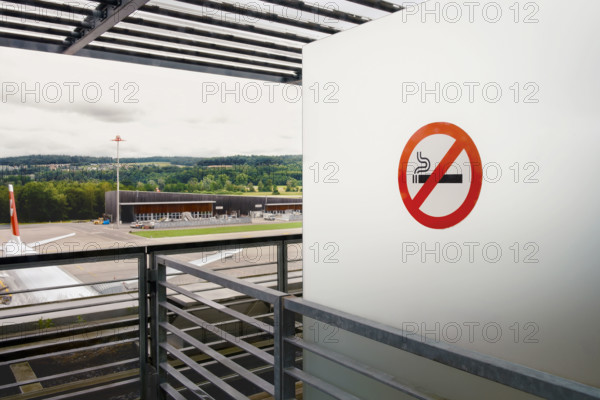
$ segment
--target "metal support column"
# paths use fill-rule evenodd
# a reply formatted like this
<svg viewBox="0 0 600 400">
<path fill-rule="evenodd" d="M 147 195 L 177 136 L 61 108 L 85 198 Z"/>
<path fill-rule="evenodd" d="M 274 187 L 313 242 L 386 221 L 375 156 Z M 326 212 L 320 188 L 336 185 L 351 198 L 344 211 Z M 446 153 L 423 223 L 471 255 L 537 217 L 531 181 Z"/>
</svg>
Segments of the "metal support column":
<svg viewBox="0 0 600 400">
<path fill-rule="evenodd" d="M 148 398 L 145 393 L 148 381 L 147 376 L 148 370 L 147 366 L 148 360 L 148 345 L 147 341 L 148 337 L 148 298 L 147 275 L 147 255 L 144 253 L 138 257 L 138 305 L 139 327 L 139 357 L 140 385 L 141 388 L 140 393 L 143 400 L 147 400 Z"/>
<path fill-rule="evenodd" d="M 163 322 L 166 322 L 167 313 L 165 309 L 160 307 L 160 303 L 166 301 L 166 288 L 158 283 L 166 281 L 166 267 L 159 264 L 155 253 L 150 253 L 150 264 L 152 268 L 149 272 L 149 281 L 151 320 L 151 358 L 154 376 L 152 387 L 152 393 L 147 394 L 150 399 L 164 399 L 164 394 L 159 386 L 167 380 L 164 371 L 161 372 L 160 363 L 167 361 L 166 351 L 160 347 L 160 344 L 166 342 L 166 331 L 159 325 Z"/>
<path fill-rule="evenodd" d="M 274 375 L 275 399 L 280 400 L 295 399 L 295 379 L 285 373 L 286 368 L 294 368 L 295 358 L 295 350 L 293 346 L 285 343 L 285 339 L 295 335 L 295 322 L 294 313 L 285 309 L 285 300 L 287 296 L 283 296 L 278 298 L 274 306 L 274 325 L 275 329 L 274 334 Z"/>
<path fill-rule="evenodd" d="M 287 293 L 288 287 L 288 250 L 286 241 L 281 241 L 277 246 L 277 290 L 283 292 Z"/>
</svg>

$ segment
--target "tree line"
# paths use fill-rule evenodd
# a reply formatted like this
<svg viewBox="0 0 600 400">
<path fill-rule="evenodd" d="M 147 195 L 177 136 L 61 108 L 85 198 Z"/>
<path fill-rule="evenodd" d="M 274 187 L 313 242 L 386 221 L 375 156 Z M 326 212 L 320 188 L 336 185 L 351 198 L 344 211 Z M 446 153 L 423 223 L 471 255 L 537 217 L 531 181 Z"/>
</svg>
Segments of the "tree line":
<svg viewBox="0 0 600 400">
<path fill-rule="evenodd" d="M 84 220 L 97 218 L 104 213 L 105 205 L 105 191 L 116 190 L 116 184 L 108 182 L 72 182 L 62 181 L 60 182 L 29 182 L 23 185 L 14 185 L 17 214 L 20 222 L 45 222 L 71 220 Z M 0 192 L 0 222 L 5 223 L 10 223 L 9 198 L 7 185 L 1 185 Z"/>
<path fill-rule="evenodd" d="M 8 194 L 7 183 L 15 186 L 19 219 L 24 222 L 39 222 L 98 218 L 104 211 L 104 192 L 116 189 L 116 171 L 113 164 L 89 163 L 99 159 L 92 157 L 24 156 L 11 159 L 33 164 L 6 164 L 8 158 L 0 159 L 0 222 L 9 222 Z M 137 163 L 123 164 L 120 171 L 120 189 L 125 190 L 154 191 L 226 194 L 239 194 L 258 191 L 279 194 L 278 186 L 284 186 L 286 192 L 301 192 L 302 178 L 302 156 L 233 156 L 213 158 L 195 159 L 194 165 L 161 165 L 154 159 L 149 165 L 137 158 Z M 57 165 L 50 165 L 47 160 L 55 160 Z M 73 164 L 63 161 L 78 161 Z"/>
</svg>

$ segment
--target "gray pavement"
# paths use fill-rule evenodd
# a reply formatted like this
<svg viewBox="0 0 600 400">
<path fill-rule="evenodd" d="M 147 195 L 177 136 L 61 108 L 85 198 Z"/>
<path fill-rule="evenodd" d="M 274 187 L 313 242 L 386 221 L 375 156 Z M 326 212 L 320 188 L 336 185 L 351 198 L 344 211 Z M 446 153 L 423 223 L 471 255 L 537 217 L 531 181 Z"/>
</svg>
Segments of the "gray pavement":
<svg viewBox="0 0 600 400">
<path fill-rule="evenodd" d="M 95 225 L 91 222 L 79 223 L 28 224 L 20 225 L 21 237 L 24 242 L 32 244 L 39 240 L 75 233 L 75 236 L 33 248 L 41 254 L 48 253 L 114 248 L 128 246 L 142 246 L 158 244 L 207 241 L 236 238 L 262 237 L 276 235 L 302 233 L 302 228 L 265 231 L 204 235 L 154 239 L 143 238 L 129 233 L 133 229 L 126 225 L 118 228 L 114 225 Z M 235 277 L 244 278 L 276 274 L 276 252 L 273 247 L 246 249 L 232 257 L 225 257 L 226 253 L 205 266 L 216 269 Z M 114 259 L 116 260 L 91 263 L 68 264 L 60 267 L 60 269 L 80 282 L 89 284 L 107 281 L 137 279 L 137 260 Z M 301 271 L 302 246 L 298 244 L 289 246 L 289 271 Z M 26 289 L 15 276 L 14 272 L 3 271 L 0 265 L 0 278 L 6 282 L 12 291 Z M 202 260 L 216 252 L 180 254 L 176 257 L 185 261 Z M 39 302 L 31 300 L 31 295 L 23 294 L 14 294 L 11 306 L 22 304 L 34 304 Z M 0 226 L 0 241 L 5 242 L 10 238 L 9 226 Z M 197 283 L 198 279 L 188 276 L 176 278 L 179 284 L 190 284 Z M 185 283 L 180 280 L 190 280 Z"/>
<path fill-rule="evenodd" d="M 216 234 L 150 239 L 131 234 L 130 231 L 136 231 L 127 224 L 118 227 L 114 224 L 108 225 L 95 225 L 91 222 L 84 222 L 80 223 L 20 224 L 21 239 L 26 243 L 34 243 L 38 241 L 75 232 L 75 236 L 35 248 L 39 253 L 64 252 L 98 249 L 113 248 L 117 246 L 143 246 L 159 244 L 205 241 L 239 238 L 262 237 L 276 235 L 298 234 L 302 232 L 302 228 L 247 232 Z M 0 225 L 0 242 L 7 242 L 10 236 L 10 225 Z M 259 220 L 254 221 L 268 224 L 273 222 Z"/>
</svg>

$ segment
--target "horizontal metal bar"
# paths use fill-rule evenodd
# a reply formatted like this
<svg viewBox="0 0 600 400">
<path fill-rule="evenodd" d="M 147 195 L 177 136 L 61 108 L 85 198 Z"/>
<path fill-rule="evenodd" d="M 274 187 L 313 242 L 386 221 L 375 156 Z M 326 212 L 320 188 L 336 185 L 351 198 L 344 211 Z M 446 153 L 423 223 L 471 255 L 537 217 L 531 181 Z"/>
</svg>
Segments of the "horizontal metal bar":
<svg viewBox="0 0 600 400">
<path fill-rule="evenodd" d="M 101 36 L 96 39 L 96 43 L 107 43 L 144 49 L 198 57 L 249 65 L 275 69 L 288 70 L 295 73 L 298 73 L 302 70 L 300 66 L 296 67 L 251 59 L 215 53 L 177 48 L 170 46 L 160 45 L 156 44 L 111 37 L 107 37 Z"/>
<path fill-rule="evenodd" d="M 241 376 L 249 382 L 261 389 L 273 395 L 274 389 L 273 385 L 261 378 L 252 374 L 252 373 L 240 365 L 226 357 L 217 351 L 168 323 L 162 323 L 159 325 L 195 347 L 199 350 L 218 361 L 223 365 Z M 262 352 L 270 356 L 269 354 L 260 350 Z M 238 343 L 237 347 L 242 347 Z M 272 361 L 269 365 L 273 365 Z M 264 355 L 262 359 L 266 358 Z M 254 353 L 248 352 L 254 355 Z M 254 348 L 256 350 L 260 349 Z"/>
<path fill-rule="evenodd" d="M 208 370 L 197 363 L 189 357 L 168 343 L 162 343 L 159 345 L 198 374 L 212 383 L 218 388 L 234 399 L 239 400 L 247 400 L 247 397 L 228 384 Z"/>
<path fill-rule="evenodd" d="M 41 51 L 56 53 L 63 47 L 62 40 L 42 37 L 35 37 L 20 33 L 8 32 L 0 32 L 0 46 L 30 50 Z M 10 257 L 0 257 L 0 266 L 4 262 L 3 260 Z"/>
<path fill-rule="evenodd" d="M 121 0 L 92 0 L 98 3 L 111 5 L 116 6 L 117 6 L 120 4 Z"/>
<path fill-rule="evenodd" d="M 223 251 L 229 249 L 237 249 L 250 247 L 275 246 L 278 242 L 283 241 L 289 244 L 302 243 L 302 234 L 295 234 L 291 235 L 286 235 L 244 238 L 242 239 L 227 239 L 215 240 L 208 242 L 188 242 L 176 243 L 165 245 L 153 245 L 147 247 L 148 253 L 155 253 L 163 255 L 177 253 L 203 252 L 214 251 Z"/>
<path fill-rule="evenodd" d="M 186 389 L 190 391 L 196 398 L 203 400 L 215 400 L 215 399 L 195 384 L 191 380 L 186 377 L 180 372 L 166 362 L 160 364 L 160 367 L 165 370 L 168 374 L 172 376 L 182 384 L 184 385 Z"/>
<path fill-rule="evenodd" d="M 372 8 L 392 13 L 404 9 L 403 6 L 392 3 L 386 1 L 378 0 L 346 0 L 351 2 Z"/>
<path fill-rule="evenodd" d="M 227 320 L 213 323 L 211 324 L 218 327 L 221 326 L 230 325 L 235 324 L 240 321 L 236 319 L 231 319 Z M 262 321 L 258 318 L 273 318 L 273 313 L 269 313 L 267 314 L 263 314 L 256 316 L 257 322 L 262 323 Z M 202 327 L 196 326 L 191 326 L 193 327 L 183 328 L 182 331 L 186 332 L 195 330 L 202 329 Z M 257 333 L 260 335 L 269 334 L 265 330 L 261 330 L 261 333 Z M 190 309 L 185 310 L 189 312 L 193 312 L 196 310 Z M 241 339 L 246 335 L 238 337 Z M 171 315 L 173 313 L 168 313 Z M 267 325 L 265 321 L 266 326 Z"/>
<path fill-rule="evenodd" d="M 251 343 L 245 340 L 247 339 L 255 339 L 260 337 L 263 338 L 267 335 L 264 331 L 259 331 L 254 333 L 249 333 L 238 336 L 239 340 L 243 340 L 248 343 Z M 227 320 L 213 323 L 212 326 L 218 327 L 223 326 L 235 324 L 238 320 Z M 200 330 L 205 329 L 201 326 L 189 326 L 191 327 L 181 328 L 181 331 L 186 333 Z M 221 340 L 217 339 L 217 340 L 210 342 L 205 343 L 211 347 L 217 345 L 231 343 L 226 340 Z M 176 315 L 173 313 L 168 313 L 168 315 Z M 270 340 L 269 338 L 265 340 Z"/>
<path fill-rule="evenodd" d="M 276 288 L 277 278 L 273 278 L 275 279 L 271 279 L 259 280 L 255 281 L 252 283 L 256 284 L 265 289 L 270 289 L 270 288 L 265 287 L 260 284 L 267 283 L 275 283 L 275 285 L 271 285 Z M 208 288 L 204 289 L 194 290 L 191 292 L 195 293 L 199 293 L 211 291 L 221 289 L 219 288 Z M 289 279 L 293 279 L 298 278 L 298 276 L 288 276 Z M 290 292 L 287 294 L 298 294 L 295 292 Z M 291 271 L 294 272 L 302 272 L 301 270 L 297 270 L 295 271 Z M 185 284 L 188 285 L 192 285 L 195 283 L 188 283 L 190 284 Z M 204 283 L 208 282 L 209 281 L 205 281 Z M 182 285 L 180 286 L 184 286 L 186 285 Z M 269 303 L 268 301 L 265 302 Z"/>
<path fill-rule="evenodd" d="M 262 333 L 255 333 L 251 334 L 240 336 L 240 340 L 253 339 L 260 339 L 266 334 Z M 218 346 L 229 343 L 228 341 L 224 340 L 217 340 L 210 342 L 208 342 L 205 344 L 211 347 Z M 191 346 L 182 347 L 180 351 L 187 351 L 196 349 L 195 347 L 190 345 Z M 251 353 L 244 352 L 240 348 L 240 352 L 243 352 L 243 354 L 254 357 Z M 191 328 L 182 329 L 182 332 L 187 332 L 193 330 L 195 330 Z M 264 339 L 258 341 L 264 341 L 273 342 L 273 339 Z M 264 348 L 263 350 L 267 351 Z M 232 358 L 234 357 L 229 357 Z"/>
<path fill-rule="evenodd" d="M 147 253 L 166 254 L 167 251 L 181 253 L 191 253 L 199 251 L 208 251 L 233 249 L 237 249 L 249 247 L 274 246 L 279 242 L 283 241 L 289 244 L 302 243 L 302 234 L 295 234 L 291 235 L 282 235 L 266 236 L 237 239 L 230 239 L 212 240 L 209 242 L 189 242 L 166 244 L 147 246 Z"/>
<path fill-rule="evenodd" d="M 287 32 L 261 28 L 251 24 L 242 24 L 226 21 L 223 19 L 218 19 L 205 16 L 178 11 L 156 6 L 146 5 L 140 8 L 141 11 L 149 13 L 183 20 L 187 23 L 192 22 L 196 22 L 204 24 L 213 25 L 225 28 L 257 34 L 282 39 L 304 43 L 309 43 L 315 41 L 315 39 Z"/>
<path fill-rule="evenodd" d="M 159 263 L 186 273 L 206 280 L 219 285 L 272 304 L 276 301 L 278 297 L 285 296 L 286 294 L 254 283 L 248 282 L 238 278 L 234 278 L 218 272 L 214 272 L 208 268 L 200 267 L 190 263 L 172 259 L 173 258 L 162 256 L 157 257 Z"/>
<path fill-rule="evenodd" d="M 119 279 L 103 281 L 99 281 L 93 282 L 76 284 L 55 286 L 32 289 L 4 292 L 4 294 L 12 294 L 10 295 L 18 294 L 44 291 L 60 289 L 79 287 L 86 287 L 103 284 L 112 283 L 124 282 L 137 280 L 137 277 L 132 277 L 134 278 Z M 131 290 L 127 292 L 114 293 L 116 294 L 133 293 L 133 292 L 137 293 L 137 290 Z"/>
<path fill-rule="evenodd" d="M 302 64 L 302 58 L 289 56 L 263 51 L 255 50 L 247 48 L 238 47 L 215 43 L 187 39 L 180 36 L 173 36 L 141 31 L 119 27 L 114 27 L 109 31 L 112 33 L 152 40 L 209 49 L 237 54 L 270 59 L 293 63 Z M 176 35 L 177 31 L 171 33 Z"/>
<path fill-rule="evenodd" d="M 162 383 L 161 385 L 160 383 L 160 388 L 170 395 L 173 399 L 178 400 L 188 400 L 182 395 L 174 388 L 167 383 Z"/>
<path fill-rule="evenodd" d="M 377 369 L 339 353 L 334 352 L 324 347 L 311 343 L 305 341 L 297 337 L 289 337 L 284 340 L 292 345 L 318 355 L 370 378 L 411 396 L 421 400 L 435 400 L 434 398 L 419 392 L 395 380 L 395 377 L 383 371 Z"/>
<path fill-rule="evenodd" d="M 255 11 L 252 7 L 247 7 L 240 3 L 234 4 L 221 2 L 217 2 L 210 0 L 178 0 L 179 2 L 191 4 L 197 6 L 222 12 L 222 20 L 227 15 L 241 15 L 257 19 L 304 29 L 327 34 L 336 34 L 339 30 L 328 26 L 310 22 L 306 22 L 298 19 L 288 18 L 275 13 Z"/>
<path fill-rule="evenodd" d="M 79 350 L 83 347 L 82 344 L 91 343 L 105 344 L 114 345 L 120 342 L 119 338 L 126 337 L 132 338 L 135 340 L 139 340 L 138 329 L 135 330 L 112 334 L 99 335 L 95 337 L 87 338 L 79 338 L 67 341 L 63 341 L 58 343 L 35 345 L 24 347 L 14 347 L 10 349 L 5 349 L 0 355 L 0 360 L 6 360 L 2 362 L 14 362 L 15 357 L 20 357 L 28 361 L 33 357 L 43 351 L 48 351 L 55 348 L 63 351 L 70 350 Z"/>
<path fill-rule="evenodd" d="M 252 317 L 227 307 L 214 301 L 202 297 L 173 284 L 166 282 L 161 282 L 160 284 L 166 287 L 204 304 L 210 307 L 251 325 L 262 330 L 267 333 L 273 334 L 274 330 L 273 326 L 264 323 Z"/>
<path fill-rule="evenodd" d="M 360 398 L 348 393 L 337 387 L 321 379 L 314 376 L 310 375 L 299 369 L 294 367 L 284 369 L 286 374 L 295 378 L 318 389 L 323 392 L 337 399 L 344 400 L 361 400 Z"/>
<path fill-rule="evenodd" d="M 131 338 L 129 339 L 121 340 L 113 342 L 96 344 L 95 345 L 78 347 L 51 353 L 41 354 L 34 356 L 29 356 L 25 358 L 19 359 L 12 359 L 4 362 L 0 362 L 0 366 L 6 366 L 15 363 L 24 362 L 28 362 L 48 357 L 55 357 L 65 355 L 69 355 L 75 352 L 98 349 L 105 347 L 111 346 L 116 344 L 120 344 L 133 342 L 137 342 L 139 338 Z"/>
<path fill-rule="evenodd" d="M 167 31 L 171 33 L 183 33 L 195 36 L 221 40 L 238 44 L 242 44 L 299 54 L 303 53 L 301 47 L 292 46 L 281 44 L 226 33 L 216 32 L 188 26 L 177 25 L 168 23 L 133 17 L 128 17 L 123 22 L 140 26 L 159 29 Z"/>
<path fill-rule="evenodd" d="M 81 369 L 74 371 L 47 376 L 30 380 L 22 381 L 0 386 L 0 391 L 12 388 L 17 388 L 20 386 L 28 385 L 28 384 L 44 382 L 48 380 L 56 379 L 65 377 L 69 377 L 85 373 L 92 372 L 104 369 L 136 362 L 140 362 L 138 358 L 129 359 L 93 367 Z"/>
<path fill-rule="evenodd" d="M 110 384 L 99 386 L 84 390 L 76 392 L 69 393 L 62 395 L 49 398 L 46 398 L 46 400 L 61 400 L 73 398 L 79 400 L 93 393 L 99 392 L 103 390 L 110 389 L 118 388 L 118 387 L 140 382 L 140 379 L 136 377 L 131 379 L 117 382 Z"/>
<path fill-rule="evenodd" d="M 136 318 L 122 319 L 94 325 L 86 325 L 78 323 L 74 325 L 68 325 L 66 330 L 60 329 L 53 331 L 41 333 L 34 330 L 32 334 L 24 335 L 20 331 L 17 336 L 12 336 L 5 339 L 0 339 L 0 347 L 6 347 L 14 345 L 19 345 L 21 346 L 27 343 L 31 343 L 76 335 L 103 330 L 135 326 L 136 330 L 139 325 L 139 321 L 137 317 Z M 5 336 L 10 336 L 8 332 Z"/>
<path fill-rule="evenodd" d="M 254 373 L 257 374 L 274 371 L 272 366 L 261 366 L 250 370 Z M 227 382 L 231 380 L 238 379 L 242 379 L 236 374 L 229 374 L 231 375 L 221 377 L 222 381 Z M 212 360 L 210 361 L 203 362 L 199 365 L 205 366 L 209 366 L 218 364 L 218 362 Z M 197 384 L 198 388 L 199 387 L 211 386 L 211 382 L 206 380 Z M 249 355 L 245 353 L 241 354 L 234 355 L 229 358 L 234 359 L 248 357 Z M 301 362 L 303 358 L 299 357 L 294 361 L 297 363 Z M 189 367 L 184 367 L 179 370 L 189 370 Z M 273 347 L 269 347 L 268 350 L 273 350 Z M 184 349 L 181 351 L 185 351 Z"/>
<path fill-rule="evenodd" d="M 427 338 L 415 337 L 402 330 L 395 328 L 299 298 L 284 298 L 284 307 L 289 310 L 370 339 L 420 356 L 434 361 L 540 397 L 551 399 L 559 399 L 596 400 L 600 399 L 600 389 L 510 362 L 441 342 L 436 342 Z"/>
<path fill-rule="evenodd" d="M 81 309 L 89 308 L 98 306 L 115 304 L 127 302 L 131 301 L 136 302 L 139 300 L 136 298 L 130 298 L 126 299 L 111 301 L 107 301 L 89 304 L 83 304 L 75 306 L 63 307 L 58 308 L 50 310 L 28 312 L 9 315 L 0 315 L 0 320 L 5 319 L 15 318 L 27 316 L 52 313 L 62 311 Z M 81 298 L 74 300 L 68 300 L 65 302 L 70 302 L 80 300 L 84 300 L 87 298 Z M 40 303 L 45 305 L 48 304 L 52 304 L 52 302 L 45 303 Z M 90 297 L 86 299 L 92 299 L 96 297 Z M 99 297 L 106 297 L 104 296 L 96 296 Z"/>
<path fill-rule="evenodd" d="M 13 269 L 17 269 L 29 266 L 36 267 L 64 265 L 79 263 L 93 263 L 101 261 L 114 260 L 121 260 L 137 258 L 144 256 L 144 247 L 126 247 L 119 249 L 103 249 L 79 251 L 55 253 L 38 254 L 4 257 L 0 257 L 0 265 L 3 270 Z"/>
<path fill-rule="evenodd" d="M 272 355 L 261 350 L 237 337 L 230 334 L 221 329 L 217 328 L 213 325 L 178 308 L 167 303 L 162 303 L 159 305 L 194 323 L 197 325 L 227 341 L 233 345 L 240 348 L 261 360 L 269 364 L 273 365 L 274 359 Z M 220 357 L 220 353 L 216 352 L 204 343 L 200 342 L 181 330 L 173 327 L 177 331 L 169 330 L 179 336 L 179 333 L 186 335 L 186 337 L 195 340 L 195 342 L 188 342 L 195 347 L 198 343 L 200 349 L 207 354 L 216 359 L 221 360 L 215 357 Z"/>
<path fill-rule="evenodd" d="M 43 13 L 37 13 L 25 11 L 18 11 L 5 7 L 0 7 L 0 15 L 2 15 L 17 18 L 23 20 L 29 20 L 33 22 L 43 22 L 61 25 L 70 26 L 83 26 L 80 22 L 73 19 L 64 18 L 57 16 L 44 15 Z"/>
<path fill-rule="evenodd" d="M 21 6 L 31 6 L 40 9 L 56 11 L 63 12 L 69 14 L 78 14 L 88 16 L 99 16 L 100 14 L 97 10 L 81 7 L 76 6 L 75 3 L 69 3 L 63 4 L 50 2 L 39 0 L 3 0 L 4 2 L 13 3 L 17 4 Z"/>
<path fill-rule="evenodd" d="M 370 19 L 362 16 L 345 12 L 332 8 L 333 9 L 318 7 L 319 3 L 312 4 L 297 0 L 264 0 L 265 2 L 282 6 L 284 9 L 287 8 L 295 9 L 311 13 L 315 15 L 321 16 L 332 19 L 336 21 L 343 21 L 355 24 L 362 24 L 370 21 Z M 324 5 L 333 5 L 336 3 L 326 3 Z"/>
<path fill-rule="evenodd" d="M 234 249 L 249 247 L 272 246 L 283 240 L 289 244 L 302 243 L 302 234 L 294 235 L 284 235 L 237 239 L 228 239 L 205 242 L 196 242 L 167 244 L 147 246 L 129 246 L 118 249 L 99 249 L 80 251 L 4 257 L 0 257 L 0 265 L 3 270 L 25 267 L 31 265 L 36 267 L 43 266 L 57 266 L 57 264 L 89 263 L 105 260 L 114 260 L 140 258 L 150 253 L 179 253 Z M 4 46 L 52 52 L 57 52 L 61 47 L 56 40 L 40 38 L 40 42 L 24 41 L 19 43 L 18 39 L 11 41 L 12 34 L 4 31 L 0 36 L 0 45 Z M 20 37 L 22 35 L 13 35 Z M 39 46 L 39 48 L 31 48 Z"/>
<path fill-rule="evenodd" d="M 72 36 L 74 35 L 73 31 L 67 28 L 63 29 L 51 28 L 52 27 L 39 26 L 0 20 L 0 27 L 30 32 L 37 33 L 60 36 Z"/>
<path fill-rule="evenodd" d="M 276 266 L 277 262 L 278 261 L 274 261 L 270 262 L 260 263 L 247 264 L 217 268 L 214 268 L 211 270 L 216 271 L 233 270 L 237 269 L 248 268 L 271 265 Z M 288 265 L 289 265 L 293 263 L 304 261 L 302 259 L 298 259 L 290 260 L 288 258 Z"/>
<path fill-rule="evenodd" d="M 192 61 L 159 56 L 154 56 L 122 50 L 101 48 L 92 44 L 74 54 L 76 56 L 139 64 L 167 68 L 214 74 L 281 83 L 300 84 L 300 77 L 274 73 L 268 71 L 254 70 L 249 71 L 233 68 L 227 68 L 220 66 L 210 66 L 206 63 L 201 63 Z M 55 53 L 61 53 L 64 48 L 63 41 L 38 37 L 34 38 L 25 35 L 3 32 L 0 35 L 0 46 Z M 56 265 L 51 260 L 43 265 Z"/>
<path fill-rule="evenodd" d="M 230 307 L 228 306 L 241 305 L 247 305 L 250 303 L 256 302 L 260 300 L 258 300 L 250 298 L 245 298 L 243 299 L 227 300 L 222 303 L 225 306 Z M 201 306 L 196 307 L 186 308 L 186 311 L 191 312 L 200 311 L 210 309 L 210 307 L 201 305 L 203 306 Z M 192 293 L 196 293 L 196 291 L 192 291 Z"/>
</svg>

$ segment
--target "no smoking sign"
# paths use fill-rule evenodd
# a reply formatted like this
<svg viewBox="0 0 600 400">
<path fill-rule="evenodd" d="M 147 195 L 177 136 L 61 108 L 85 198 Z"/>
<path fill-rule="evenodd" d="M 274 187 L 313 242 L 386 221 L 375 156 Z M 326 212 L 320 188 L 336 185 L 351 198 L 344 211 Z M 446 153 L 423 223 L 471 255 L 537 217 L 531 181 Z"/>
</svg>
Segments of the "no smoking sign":
<svg viewBox="0 0 600 400">
<path fill-rule="evenodd" d="M 469 215 L 478 200 L 482 184 L 482 166 L 479 153 L 473 141 L 466 132 L 454 124 L 442 122 L 435 122 L 422 127 L 410 138 L 401 155 L 398 173 L 398 181 L 401 197 L 409 213 L 422 225 L 436 229 L 444 229 L 456 225 Z"/>
</svg>

